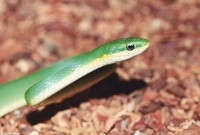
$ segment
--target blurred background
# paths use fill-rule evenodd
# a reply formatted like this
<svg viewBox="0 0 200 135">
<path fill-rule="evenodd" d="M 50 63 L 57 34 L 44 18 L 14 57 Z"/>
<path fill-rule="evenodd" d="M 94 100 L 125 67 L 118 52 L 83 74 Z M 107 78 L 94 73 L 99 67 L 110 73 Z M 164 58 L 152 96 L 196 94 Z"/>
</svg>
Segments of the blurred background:
<svg viewBox="0 0 200 135">
<path fill-rule="evenodd" d="M 146 52 L 134 58 L 120 64 L 116 72 L 121 79 L 131 82 L 131 80 L 142 80 L 148 86 L 140 90 L 136 90 L 126 95 L 114 94 L 107 98 L 104 97 L 95 101 L 91 99 L 85 103 L 79 103 L 85 107 L 66 108 L 65 112 L 59 112 L 48 119 L 34 126 L 30 124 L 25 115 L 32 109 L 24 107 L 16 113 L 11 113 L 4 118 L 0 118 L 0 132 L 13 132 L 25 134 L 32 133 L 45 133 L 50 128 L 52 133 L 66 134 L 82 132 L 84 133 L 99 134 L 130 134 L 136 132 L 143 132 L 146 134 L 171 134 L 175 133 L 180 134 L 191 134 L 200 133 L 199 128 L 196 123 L 191 121 L 196 120 L 200 119 L 200 44 L 200 0 L 162 0 L 158 1 L 146 0 L 44 0 L 0 0 L 0 83 L 22 76 L 63 58 L 93 49 L 98 46 L 108 41 L 119 38 L 134 36 L 146 38 L 151 41 L 151 46 Z M 133 95 L 137 95 L 137 92 L 140 93 L 140 101 L 137 106 L 133 105 L 132 111 L 124 114 L 116 120 L 112 117 L 117 112 L 119 108 L 127 112 L 125 105 L 134 102 Z M 187 125 L 192 128 L 183 129 L 180 125 L 186 121 L 190 121 Z M 73 112 L 74 121 L 70 119 Z M 72 121 L 70 126 L 66 121 Z M 87 109 L 87 105 L 94 109 Z M 90 120 L 88 116 L 94 116 Z M 99 118 L 99 113 L 103 118 Z M 103 119 L 105 124 L 101 123 Z M 14 122 L 10 122 L 11 118 Z"/>
</svg>

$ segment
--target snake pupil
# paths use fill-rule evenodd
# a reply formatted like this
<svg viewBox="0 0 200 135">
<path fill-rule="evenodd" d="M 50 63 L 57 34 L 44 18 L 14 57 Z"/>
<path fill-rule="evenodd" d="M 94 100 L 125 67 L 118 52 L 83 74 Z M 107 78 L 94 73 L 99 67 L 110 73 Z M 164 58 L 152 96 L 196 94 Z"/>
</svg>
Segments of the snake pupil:
<svg viewBox="0 0 200 135">
<path fill-rule="evenodd" d="M 129 44 L 125 47 L 128 48 L 126 49 L 130 51 L 135 49 L 135 48 L 134 44 Z"/>
</svg>

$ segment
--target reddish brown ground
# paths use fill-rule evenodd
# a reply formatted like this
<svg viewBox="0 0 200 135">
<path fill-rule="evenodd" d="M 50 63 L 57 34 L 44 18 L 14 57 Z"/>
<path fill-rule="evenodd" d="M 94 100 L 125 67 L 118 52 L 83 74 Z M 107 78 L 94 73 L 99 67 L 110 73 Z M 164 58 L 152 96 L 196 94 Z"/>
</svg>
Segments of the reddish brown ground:
<svg viewBox="0 0 200 135">
<path fill-rule="evenodd" d="M 30 107 L 25 107 L 11 113 L 0 119 L 0 135 L 12 133 L 17 134 L 28 134 L 35 135 L 39 134 L 58 135 L 70 134 L 105 135 L 103 134 L 115 135 L 120 134 L 151 135 L 200 135 L 200 125 L 198 120 L 200 119 L 200 44 L 200 0 L 168 0 L 162 1 L 140 0 L 85 0 L 84 2 L 80 0 L 47 0 L 44 2 L 41 0 L 35 0 L 31 2 L 26 0 L 0 0 L 0 82 L 2 83 L 29 73 L 51 63 L 63 58 L 92 49 L 105 42 L 118 38 L 132 36 L 138 36 L 150 39 L 151 45 L 149 49 L 141 55 L 120 64 L 115 74 L 112 75 L 88 90 L 77 95 L 59 104 L 49 106 L 40 112 Z"/>
</svg>

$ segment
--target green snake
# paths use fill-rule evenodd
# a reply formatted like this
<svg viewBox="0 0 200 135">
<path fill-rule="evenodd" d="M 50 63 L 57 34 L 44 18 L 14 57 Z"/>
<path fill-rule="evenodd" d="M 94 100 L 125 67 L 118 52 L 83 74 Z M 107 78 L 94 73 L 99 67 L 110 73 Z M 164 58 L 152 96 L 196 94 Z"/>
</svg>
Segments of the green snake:
<svg viewBox="0 0 200 135">
<path fill-rule="evenodd" d="M 81 54 L 70 57 L 62 60 L 23 77 L 0 85 L 0 117 L 1 117 L 8 113 L 28 104 L 29 105 L 44 105 L 56 102 L 59 102 L 63 99 L 71 96 L 98 82 L 110 74 L 115 70 L 117 62 L 123 61 L 141 53 L 148 48 L 150 42 L 146 39 L 135 37 L 130 37 L 128 38 L 118 39 L 104 44 L 91 51 L 86 52 Z"/>
</svg>

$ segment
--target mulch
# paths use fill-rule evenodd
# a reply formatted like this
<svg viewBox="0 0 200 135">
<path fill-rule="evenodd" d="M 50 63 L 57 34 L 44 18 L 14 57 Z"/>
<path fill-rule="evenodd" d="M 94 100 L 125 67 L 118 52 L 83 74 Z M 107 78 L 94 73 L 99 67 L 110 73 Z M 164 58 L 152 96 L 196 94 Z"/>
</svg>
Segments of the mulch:
<svg viewBox="0 0 200 135">
<path fill-rule="evenodd" d="M 45 108 L 35 108 L 26 106 L 8 114 L 0 119 L 0 135 L 9 134 L 17 135 L 21 134 L 40 135 L 38 134 L 59 135 L 71 134 L 76 135 L 106 135 L 127 135 L 131 134 L 138 135 L 200 135 L 200 129 L 200 33 L 200 1 L 196 0 L 185 1 L 181 0 L 152 1 L 148 0 L 132 1 L 134 0 L 109 0 L 87 0 L 83 1 L 75 0 L 60 0 L 62 1 L 50 0 L 45 1 L 37 0 L 33 1 L 19 0 L 5 0 L 0 2 L 0 84 L 27 74 L 61 59 L 67 57 L 90 50 L 108 41 L 119 38 L 133 36 L 137 36 L 150 39 L 151 44 L 147 51 L 142 54 L 124 62 L 120 63 L 115 73 L 92 87 L 60 103 L 50 105 Z"/>
</svg>

